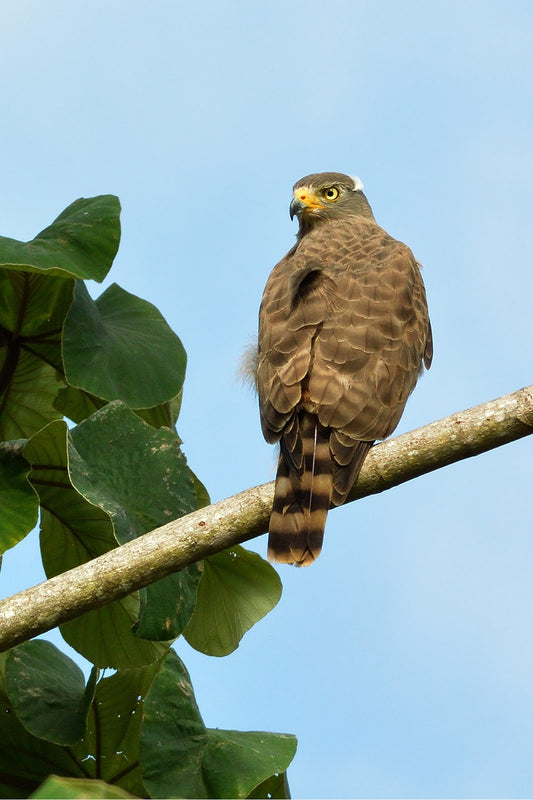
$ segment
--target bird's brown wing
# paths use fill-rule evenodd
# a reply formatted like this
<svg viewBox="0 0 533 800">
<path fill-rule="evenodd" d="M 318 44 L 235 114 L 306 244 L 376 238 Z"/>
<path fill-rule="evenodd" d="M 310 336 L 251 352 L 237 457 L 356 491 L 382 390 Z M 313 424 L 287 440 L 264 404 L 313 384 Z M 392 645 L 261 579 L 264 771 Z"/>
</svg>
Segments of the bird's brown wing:
<svg viewBox="0 0 533 800">
<path fill-rule="evenodd" d="M 295 553 L 307 564 L 321 544 L 310 546 L 309 541 L 321 540 L 309 516 L 318 503 L 322 528 L 329 503 L 341 504 L 354 482 L 372 442 L 390 435 L 397 425 L 410 392 L 414 387 L 425 355 L 429 360 L 429 325 L 424 288 L 417 263 L 408 247 L 388 236 L 372 219 L 362 219 L 354 224 L 354 220 L 326 223 L 310 233 L 275 267 L 267 283 L 260 312 L 258 374 L 258 387 L 263 431 L 268 442 L 281 441 L 280 472 L 270 529 L 272 547 L 280 548 L 284 536 L 293 541 L 285 560 L 298 562 Z M 295 532 L 304 530 L 298 541 Z M 312 467 L 312 480 L 306 475 Z"/>
</svg>

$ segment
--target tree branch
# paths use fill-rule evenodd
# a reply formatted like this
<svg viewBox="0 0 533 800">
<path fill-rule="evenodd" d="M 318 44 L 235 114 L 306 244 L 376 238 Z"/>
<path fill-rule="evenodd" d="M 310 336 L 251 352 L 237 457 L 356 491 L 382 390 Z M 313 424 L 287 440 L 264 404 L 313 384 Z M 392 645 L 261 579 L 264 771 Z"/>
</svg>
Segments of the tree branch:
<svg viewBox="0 0 533 800">
<path fill-rule="evenodd" d="M 266 532 L 273 499 L 273 482 L 246 491 L 169 523 L 63 574 L 57 576 L 0 602 L 0 652 L 86 612 L 124 597 L 133 591 L 221 550 L 253 538 Z M 349 501 L 380 492 L 428 472 L 484 452 L 533 433 L 533 385 L 513 393 L 451 416 L 377 445 L 370 451 L 356 485 L 350 494 Z"/>
</svg>

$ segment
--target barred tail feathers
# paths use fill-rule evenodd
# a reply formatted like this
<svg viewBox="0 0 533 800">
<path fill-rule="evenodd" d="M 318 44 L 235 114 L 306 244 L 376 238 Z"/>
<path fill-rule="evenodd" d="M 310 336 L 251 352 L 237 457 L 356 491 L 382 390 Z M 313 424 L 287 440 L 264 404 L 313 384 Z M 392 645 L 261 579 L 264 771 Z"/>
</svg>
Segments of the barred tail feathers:
<svg viewBox="0 0 533 800">
<path fill-rule="evenodd" d="M 332 493 L 332 462 L 329 444 L 330 431 L 322 426 L 315 416 L 304 412 L 294 419 L 294 423 L 283 437 L 276 480 L 274 503 L 269 528 L 268 556 L 271 561 L 306 566 L 312 563 L 318 556 L 321 550 L 326 520 Z"/>
<path fill-rule="evenodd" d="M 336 430 L 332 430 L 330 437 L 330 451 L 334 466 L 333 471 L 333 483 L 331 501 L 335 507 L 344 503 L 351 489 L 356 482 L 367 455 L 373 444 L 373 441 L 357 441 Z"/>
</svg>

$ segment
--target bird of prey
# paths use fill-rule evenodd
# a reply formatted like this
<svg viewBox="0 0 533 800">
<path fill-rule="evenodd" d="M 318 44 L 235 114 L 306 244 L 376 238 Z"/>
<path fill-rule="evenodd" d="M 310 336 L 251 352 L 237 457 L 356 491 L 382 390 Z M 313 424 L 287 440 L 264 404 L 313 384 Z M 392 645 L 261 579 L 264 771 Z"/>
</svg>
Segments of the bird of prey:
<svg viewBox="0 0 533 800">
<path fill-rule="evenodd" d="M 268 443 L 280 443 L 274 502 L 269 527 L 268 559 L 304 567 L 314 561 L 320 553 L 329 505 L 342 505 L 355 482 L 371 445 L 393 433 L 424 364 L 428 369 L 432 359 L 432 336 L 420 266 L 409 248 L 386 233 L 375 220 L 360 180 L 337 172 L 310 174 L 295 183 L 289 216 L 299 218 L 298 242 L 272 270 L 265 288 L 260 309 L 256 378 L 263 434 Z"/>
</svg>

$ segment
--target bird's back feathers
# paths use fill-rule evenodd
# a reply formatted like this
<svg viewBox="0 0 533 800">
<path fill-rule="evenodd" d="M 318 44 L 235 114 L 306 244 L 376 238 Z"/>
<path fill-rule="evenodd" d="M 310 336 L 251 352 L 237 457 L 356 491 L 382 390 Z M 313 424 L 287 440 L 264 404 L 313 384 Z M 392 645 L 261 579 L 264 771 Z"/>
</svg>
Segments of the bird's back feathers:
<svg viewBox="0 0 533 800">
<path fill-rule="evenodd" d="M 345 500 L 374 441 L 389 436 L 395 428 L 425 360 L 428 367 L 431 359 L 431 335 L 424 288 L 418 264 L 407 246 L 391 238 L 375 221 L 370 213 L 354 214 L 346 210 L 334 218 L 325 218 L 301 232 L 297 244 L 273 270 L 266 285 L 260 311 L 257 382 L 263 432 L 268 442 L 281 444 L 273 510 L 270 523 L 269 558 L 302 566 L 313 562 L 320 551 L 328 508 Z"/>
</svg>

